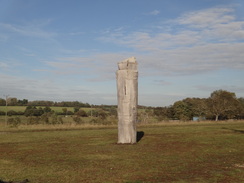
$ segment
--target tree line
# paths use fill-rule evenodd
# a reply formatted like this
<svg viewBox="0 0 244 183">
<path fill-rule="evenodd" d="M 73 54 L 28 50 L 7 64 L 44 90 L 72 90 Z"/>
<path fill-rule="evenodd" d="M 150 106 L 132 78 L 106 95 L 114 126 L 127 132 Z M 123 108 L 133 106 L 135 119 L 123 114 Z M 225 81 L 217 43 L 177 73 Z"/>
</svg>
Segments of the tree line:
<svg viewBox="0 0 244 183">
<path fill-rule="evenodd" d="M 69 108 L 69 109 L 65 107 L 60 111 L 55 111 L 50 108 L 52 107 L 47 106 L 43 107 L 39 106 L 40 107 L 32 106 L 27 106 L 25 110 L 25 111 L 16 112 L 16 111 L 11 110 L 6 113 L 2 111 L 0 111 L 0 115 L 8 115 L 7 121 L 7 125 L 11 126 L 12 127 L 17 127 L 22 124 L 27 125 L 46 124 L 48 125 L 63 124 L 65 119 L 67 118 L 69 124 L 73 123 L 77 125 L 78 124 L 86 124 L 88 123 L 94 125 L 100 124 L 107 125 L 114 124 L 117 122 L 116 118 L 117 114 L 117 111 L 115 107 L 110 106 L 110 108 L 104 107 L 105 106 L 98 108 L 92 108 L 89 110 L 86 109 L 86 111 L 82 108 L 78 107 L 74 107 L 73 110 Z M 67 119 L 66 122 L 67 124 Z"/>
<path fill-rule="evenodd" d="M 91 107 L 91 105 L 90 104 L 77 101 L 66 101 L 58 102 L 48 101 L 42 100 L 28 101 L 28 99 L 25 99 L 21 100 L 14 97 L 7 99 L 7 105 L 12 106 L 46 106 L 53 107 L 51 106 L 60 107 Z M 6 99 L 0 98 L 0 106 L 5 106 L 6 104 Z"/>
<path fill-rule="evenodd" d="M 158 107 L 153 109 L 153 113 L 159 118 L 163 120 L 171 119 L 184 120 L 188 120 L 197 119 L 201 120 L 205 119 L 219 121 L 217 120 L 238 119 L 244 119 L 244 98 L 237 98 L 235 93 L 223 90 L 216 90 L 210 94 L 210 98 L 187 98 L 176 102 L 172 105 L 167 107 Z"/>
<path fill-rule="evenodd" d="M 203 119 L 219 121 L 217 120 L 238 119 L 244 119 L 244 98 L 237 98 L 235 93 L 224 90 L 217 90 L 212 92 L 208 98 L 187 98 L 176 102 L 172 105 L 165 107 L 156 107 L 138 106 L 138 108 L 144 110 L 139 112 L 138 117 L 141 120 L 145 120 L 150 117 L 156 118 L 160 121 L 165 120 L 182 120 L 186 121 L 195 119 L 196 120 L 205 120 Z M 50 107 L 54 106 L 63 107 L 62 112 L 56 113 L 58 115 L 77 115 L 83 117 L 89 116 L 91 115 L 95 116 L 99 116 L 103 118 L 102 115 L 111 115 L 116 116 L 116 105 L 93 105 L 76 101 L 70 102 L 36 101 L 28 101 L 27 99 L 19 100 L 16 98 L 8 98 L 7 103 L 10 106 L 28 106 L 24 112 L 8 111 L 8 115 L 40 116 L 51 111 Z M 6 106 L 6 100 L 0 98 L 0 106 Z M 90 107 L 91 109 L 89 112 L 85 112 L 85 111 L 79 108 L 84 107 Z M 74 111 L 68 111 L 66 107 L 74 107 Z M 6 113 L 0 110 L 0 115 L 4 115 Z M 93 106 L 97 110 L 92 110 Z M 43 108 L 41 107 L 46 106 Z"/>
</svg>

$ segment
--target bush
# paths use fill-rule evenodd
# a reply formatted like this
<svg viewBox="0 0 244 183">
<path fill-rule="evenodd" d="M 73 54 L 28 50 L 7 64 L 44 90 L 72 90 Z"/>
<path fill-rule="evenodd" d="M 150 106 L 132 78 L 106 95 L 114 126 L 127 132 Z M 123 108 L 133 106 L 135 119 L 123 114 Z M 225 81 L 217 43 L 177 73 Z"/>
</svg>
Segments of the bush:
<svg viewBox="0 0 244 183">
<path fill-rule="evenodd" d="M 109 119 L 110 123 L 114 125 L 118 123 L 118 118 L 114 116 L 111 116 Z"/>
<path fill-rule="evenodd" d="M 101 124 L 99 120 L 97 119 L 91 119 L 89 123 L 93 125 Z"/>
<path fill-rule="evenodd" d="M 66 115 L 72 115 L 75 114 L 71 111 L 67 111 Z"/>
<path fill-rule="evenodd" d="M 74 107 L 74 113 L 78 112 L 80 109 L 80 107 Z"/>
<path fill-rule="evenodd" d="M 6 113 L 4 111 L 0 111 L 0 115 L 6 115 Z"/>
<path fill-rule="evenodd" d="M 49 124 L 50 123 L 49 120 L 49 113 L 45 113 L 40 117 L 42 122 L 45 124 Z"/>
<path fill-rule="evenodd" d="M 27 118 L 27 125 L 39 124 L 41 118 L 36 116 L 31 116 Z"/>
<path fill-rule="evenodd" d="M 54 124 L 58 124 L 58 116 L 55 114 L 54 113 L 51 117 L 51 124 L 56 125 Z"/>
<path fill-rule="evenodd" d="M 48 113 L 52 111 L 50 107 L 48 106 L 47 106 L 43 109 L 44 113 Z"/>
<path fill-rule="evenodd" d="M 113 107 L 114 108 L 110 108 L 108 112 L 109 112 L 109 115 L 117 117 L 117 109 Z"/>
<path fill-rule="evenodd" d="M 8 117 L 9 116 L 18 115 L 18 112 L 11 110 L 7 112 Z"/>
<path fill-rule="evenodd" d="M 63 124 L 63 120 L 62 117 L 59 116 L 59 118 L 57 114 L 52 114 L 51 119 L 51 124 L 55 125 L 56 124 Z"/>
<path fill-rule="evenodd" d="M 84 123 L 82 119 L 78 116 L 74 116 L 73 119 L 73 120 L 76 124 L 80 124 Z"/>
<path fill-rule="evenodd" d="M 91 119 L 89 123 L 93 125 L 108 125 L 112 124 L 111 121 L 106 120 L 100 117 L 98 117 L 94 119 Z"/>
<path fill-rule="evenodd" d="M 14 117 L 16 118 L 8 118 L 7 123 L 9 125 L 12 127 L 18 127 L 21 123 L 21 119 L 18 117 Z"/>
<path fill-rule="evenodd" d="M 114 116 L 112 116 L 110 117 L 105 119 L 101 117 L 99 117 L 91 119 L 89 123 L 93 125 L 112 125 L 117 124 L 118 119 Z"/>
<path fill-rule="evenodd" d="M 81 109 L 75 113 L 75 115 L 83 117 L 87 117 L 88 116 L 86 112 L 83 110 Z"/>
<path fill-rule="evenodd" d="M 96 110 L 91 110 L 87 112 L 88 115 L 94 117 L 98 117 L 98 111 Z"/>
<path fill-rule="evenodd" d="M 8 117 L 9 116 L 18 115 L 24 115 L 24 112 L 11 110 L 7 112 Z"/>
<path fill-rule="evenodd" d="M 18 110 L 17 115 L 24 115 L 24 112 L 20 111 L 19 112 Z"/>
<path fill-rule="evenodd" d="M 37 109 L 36 107 L 28 106 L 25 111 L 25 113 L 24 111 L 25 116 L 29 117 L 27 116 L 42 116 L 40 115 L 44 114 L 44 112 L 42 108 L 40 107 Z"/>
<path fill-rule="evenodd" d="M 63 124 L 64 122 L 63 123 L 63 119 L 60 115 L 58 118 L 58 120 L 59 124 Z"/>
<path fill-rule="evenodd" d="M 107 118 L 107 114 L 104 110 L 100 109 L 99 111 L 98 109 L 98 117 L 102 119 L 103 120 L 105 120 Z"/>
</svg>

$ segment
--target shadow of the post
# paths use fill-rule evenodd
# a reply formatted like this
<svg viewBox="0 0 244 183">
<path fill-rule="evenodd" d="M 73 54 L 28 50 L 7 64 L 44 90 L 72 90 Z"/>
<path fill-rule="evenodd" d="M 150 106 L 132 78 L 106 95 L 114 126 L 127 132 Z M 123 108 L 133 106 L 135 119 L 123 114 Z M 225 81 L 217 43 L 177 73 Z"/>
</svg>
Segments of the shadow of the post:
<svg viewBox="0 0 244 183">
<path fill-rule="evenodd" d="M 142 131 L 138 131 L 137 134 L 137 139 L 136 139 L 138 143 L 143 137 L 144 135 L 144 132 Z"/>
</svg>

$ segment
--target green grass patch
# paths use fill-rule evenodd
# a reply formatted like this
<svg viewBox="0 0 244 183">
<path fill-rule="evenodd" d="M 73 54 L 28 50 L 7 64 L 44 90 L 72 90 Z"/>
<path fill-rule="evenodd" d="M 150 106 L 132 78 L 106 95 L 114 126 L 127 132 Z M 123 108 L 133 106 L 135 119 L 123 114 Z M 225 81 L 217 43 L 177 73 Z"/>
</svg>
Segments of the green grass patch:
<svg viewBox="0 0 244 183">
<path fill-rule="evenodd" d="M 8 111 L 12 110 L 18 112 L 18 111 L 23 112 L 25 111 L 26 107 L 27 106 L 6 106 L 8 107 L 4 106 L 0 106 L 0 111 L 2 111 L 6 112 L 6 109 Z"/>
<path fill-rule="evenodd" d="M 0 111 L 4 111 L 5 113 L 6 109 L 7 109 L 7 111 L 14 110 L 12 111 L 17 111 L 24 112 L 26 108 L 26 106 L 7 106 L 8 107 L 4 106 L 0 106 Z M 75 112 L 74 111 L 74 107 L 61 107 L 51 106 L 53 107 L 49 107 L 56 112 L 63 112 L 63 110 L 61 109 L 65 108 L 69 111 Z M 91 110 L 93 108 L 80 108 L 86 111 L 87 112 Z M 40 106 L 43 108 L 46 106 Z M 37 108 L 39 107 L 38 105 Z"/>
<path fill-rule="evenodd" d="M 217 182 L 230 182 L 241 183 L 244 179 L 244 153 L 243 149 L 244 139 L 244 122 L 228 122 L 223 123 L 200 123 L 168 124 L 141 126 L 138 127 L 138 131 L 143 131 L 145 136 L 135 145 L 117 145 L 117 127 L 84 129 L 77 128 L 69 129 L 44 129 L 40 130 L 34 128 L 27 131 L 24 129 L 18 129 L 10 131 L 2 128 L 0 134 L 0 180 L 4 181 L 29 179 L 30 182 L 39 183 L 49 183 L 57 182 L 61 183 L 72 182 L 129 182 L 133 183 L 152 182 L 172 182 L 176 183 L 193 182 L 208 183 Z"/>
</svg>

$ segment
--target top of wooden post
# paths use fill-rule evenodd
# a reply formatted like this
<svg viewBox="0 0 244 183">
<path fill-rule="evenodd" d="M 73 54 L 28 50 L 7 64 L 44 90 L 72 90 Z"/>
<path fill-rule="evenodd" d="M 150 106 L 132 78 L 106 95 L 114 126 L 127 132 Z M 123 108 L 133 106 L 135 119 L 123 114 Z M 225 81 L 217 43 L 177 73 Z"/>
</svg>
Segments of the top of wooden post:
<svg viewBox="0 0 244 183">
<path fill-rule="evenodd" d="M 137 70 L 137 62 L 135 57 L 131 57 L 129 58 L 124 60 L 118 63 L 118 69 L 121 70 Z"/>
</svg>

